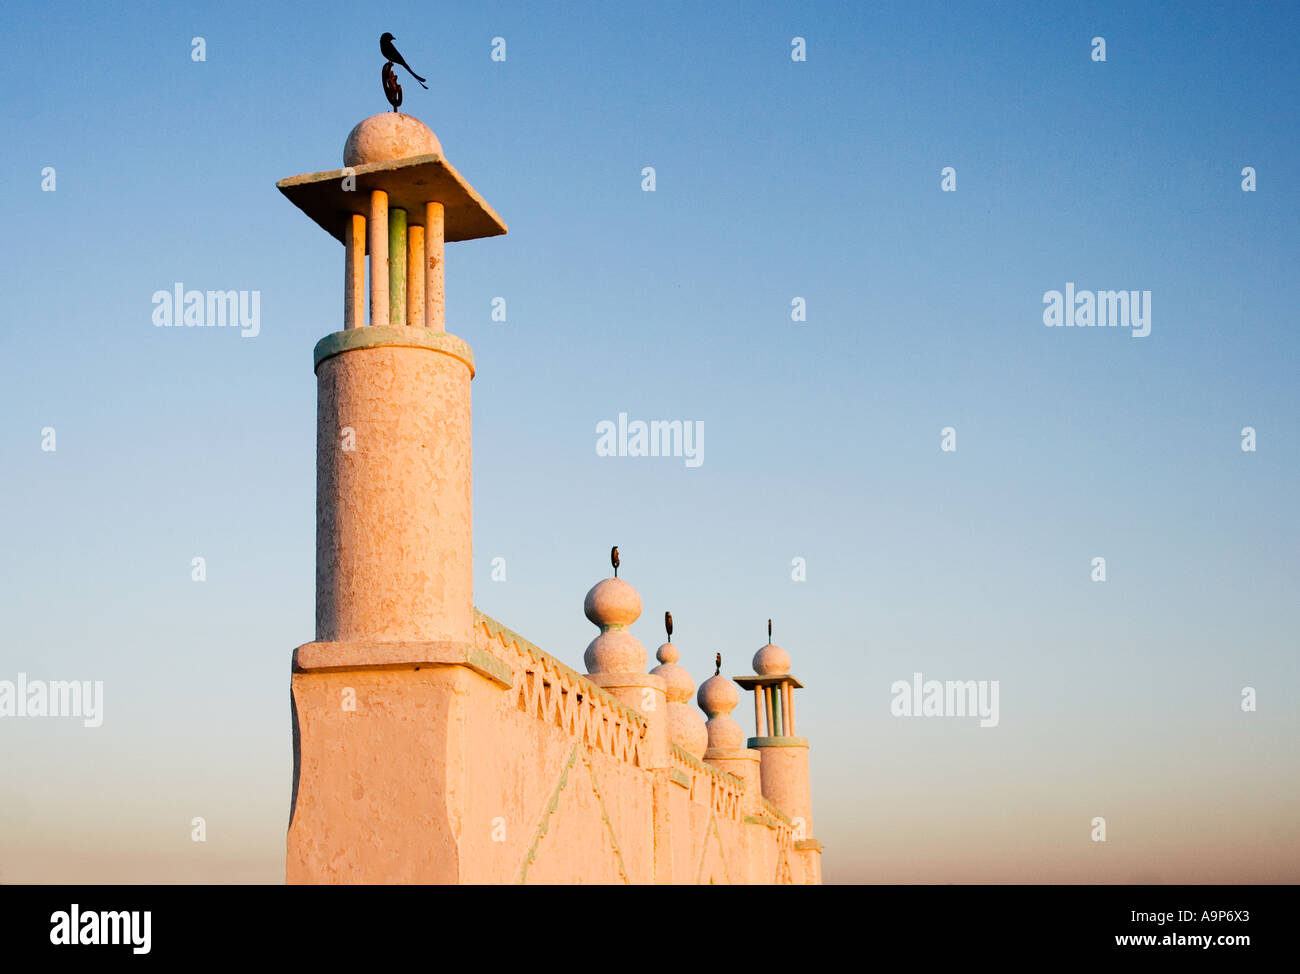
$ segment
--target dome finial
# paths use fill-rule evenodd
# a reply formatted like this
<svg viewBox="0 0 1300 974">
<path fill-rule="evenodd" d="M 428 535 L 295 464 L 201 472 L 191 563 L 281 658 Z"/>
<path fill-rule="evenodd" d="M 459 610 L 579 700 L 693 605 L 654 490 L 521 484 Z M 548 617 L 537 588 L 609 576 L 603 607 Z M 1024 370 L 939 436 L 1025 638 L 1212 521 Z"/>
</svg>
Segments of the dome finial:
<svg viewBox="0 0 1300 974">
<path fill-rule="evenodd" d="M 759 676 L 782 675 L 789 672 L 791 663 L 788 653 L 779 646 L 773 643 L 771 630 L 772 620 L 768 619 L 768 642 L 758 650 L 753 659 L 753 669 Z"/>
<path fill-rule="evenodd" d="M 612 546 L 610 557 L 614 573 L 614 577 L 618 578 L 618 569 L 620 565 L 620 560 L 618 548 L 617 546 Z"/>
<path fill-rule="evenodd" d="M 706 728 L 709 749 L 730 750 L 744 747 L 745 741 L 742 729 L 729 715 L 738 703 L 739 697 L 735 684 L 727 678 L 721 676 L 721 653 L 715 653 L 715 674 L 701 685 L 697 694 L 697 704 L 709 718 Z"/>
<path fill-rule="evenodd" d="M 665 612 L 665 625 L 670 641 L 659 647 L 656 656 L 661 664 L 650 671 L 652 675 L 663 678 L 666 683 L 667 714 L 666 718 L 669 741 L 680 746 L 697 759 L 701 759 L 709 743 L 703 718 L 688 705 L 695 685 L 688 671 L 678 663 L 679 651 L 671 641 L 673 628 L 671 612 Z"/>
<path fill-rule="evenodd" d="M 602 631 L 587 648 L 583 658 L 589 673 L 640 673 L 644 668 L 646 660 L 645 648 L 627 629 L 640 617 L 642 607 L 641 598 L 634 588 L 621 578 L 603 578 L 587 594 L 584 600 L 584 615 Z M 616 571 L 619 563 L 617 546 L 611 550 L 611 559 Z"/>
</svg>

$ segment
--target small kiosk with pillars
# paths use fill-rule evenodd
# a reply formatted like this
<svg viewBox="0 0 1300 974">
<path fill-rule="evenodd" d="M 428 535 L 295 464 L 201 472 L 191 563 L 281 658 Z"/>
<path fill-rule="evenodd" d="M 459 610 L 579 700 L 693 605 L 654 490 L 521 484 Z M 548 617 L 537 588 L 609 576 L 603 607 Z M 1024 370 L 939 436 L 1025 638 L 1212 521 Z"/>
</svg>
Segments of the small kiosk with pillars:
<svg viewBox="0 0 1300 974">
<path fill-rule="evenodd" d="M 751 664 L 757 676 L 740 676 L 733 678 L 738 685 L 754 691 L 756 736 L 747 740 L 747 746 L 760 753 L 760 770 L 763 794 L 788 811 L 795 824 L 796 850 L 804 855 L 809 872 L 819 878 L 821 845 L 813 837 L 808 739 L 796 736 L 793 690 L 802 688 L 800 681 L 790 673 L 791 659 L 788 652 L 771 642 L 772 622 L 768 619 L 768 642 L 757 651 Z"/>
</svg>

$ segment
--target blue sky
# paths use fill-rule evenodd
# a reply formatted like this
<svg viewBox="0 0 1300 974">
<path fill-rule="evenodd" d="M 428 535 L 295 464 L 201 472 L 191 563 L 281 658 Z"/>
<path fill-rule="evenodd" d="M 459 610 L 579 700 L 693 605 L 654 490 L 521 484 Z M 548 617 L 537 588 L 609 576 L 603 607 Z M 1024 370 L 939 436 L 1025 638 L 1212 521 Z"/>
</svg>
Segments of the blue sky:
<svg viewBox="0 0 1300 974">
<path fill-rule="evenodd" d="M 509 236 L 448 246 L 447 327 L 473 345 L 476 603 L 573 666 L 594 632 L 580 608 L 615 543 L 647 609 L 635 631 L 653 652 L 663 610 L 673 610 L 684 665 L 703 680 L 715 650 L 743 674 L 771 618 L 801 680 L 799 730 L 811 739 L 816 816 L 829 880 L 958 882 L 1021 877 L 1094 881 L 1300 878 L 1296 637 L 1297 541 L 1297 15 L 1294 6 L 1185 4 L 801 5 L 393 4 L 358 11 L 345 4 L 130 5 L 10 4 L 5 12 L 2 185 L 8 229 L 0 240 L 6 350 L 0 384 L 1 674 L 105 680 L 106 724 L 92 731 L 62 720 L 0 721 L 0 879 L 281 879 L 289 787 L 288 654 L 313 636 L 315 386 L 310 349 L 341 324 L 342 250 L 275 190 L 277 178 L 338 167 L 349 128 L 383 109 L 376 36 L 388 29 L 431 90 L 407 82 L 404 108 L 437 131 L 447 157 L 510 224 Z M 1001 727 L 890 718 L 888 685 L 919 670 L 938 679 L 1000 679 Z M 1042 327 L 1042 294 L 1066 285 L 1152 291 L 1152 333 Z M 261 291 L 261 333 L 153 328 L 151 294 L 174 286 Z M 596 456 L 596 423 L 619 416 L 704 422 L 705 462 Z M 1086 838 L 1091 817 L 1106 814 L 1120 837 L 1101 851 Z M 208 817 L 210 842 L 189 842 L 190 816 Z M 1254 715 L 1236 705 L 1244 685 L 1260 691 Z M 1107 583 L 1089 580 L 1092 557 L 1107 558 Z M 791 37 L 807 38 L 807 62 L 790 60 Z M 939 450 L 943 426 L 957 428 L 957 452 Z M 190 581 L 192 557 L 207 558 L 208 581 Z M 1257 428 L 1257 452 L 1240 450 L 1242 426 Z M 957 192 L 940 192 L 942 167 L 957 169 Z M 641 167 L 656 167 L 657 191 L 641 192 Z M 490 581 L 491 558 L 506 558 L 507 582 Z M 1256 168 L 1258 191 L 1241 192 L 1242 167 Z M 507 322 L 489 320 L 495 296 L 507 298 Z M 808 321 L 791 322 L 793 297 L 807 299 Z M 807 582 L 791 581 L 792 558 L 807 559 Z M 191 61 L 191 37 L 205 38 L 207 61 Z M 57 452 L 40 450 L 45 426 L 57 429 Z M 57 169 L 57 191 L 40 191 L 45 166 Z M 1088 56 L 1097 35 L 1107 39 L 1105 64 Z M 506 62 L 489 58 L 494 36 L 507 40 Z"/>
</svg>

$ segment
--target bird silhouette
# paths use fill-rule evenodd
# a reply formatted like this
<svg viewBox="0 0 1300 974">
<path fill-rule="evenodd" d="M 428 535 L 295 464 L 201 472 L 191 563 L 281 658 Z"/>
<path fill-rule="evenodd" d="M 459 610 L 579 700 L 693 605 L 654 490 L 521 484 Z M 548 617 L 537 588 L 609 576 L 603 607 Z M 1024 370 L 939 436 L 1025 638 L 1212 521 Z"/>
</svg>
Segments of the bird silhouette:
<svg viewBox="0 0 1300 974">
<path fill-rule="evenodd" d="M 720 671 L 722 659 L 720 652 L 715 654 L 715 675 L 720 675 Z"/>
<path fill-rule="evenodd" d="M 673 631 L 673 622 L 671 612 L 665 612 L 665 625 L 667 636 L 667 641 L 671 642 Z"/>
<path fill-rule="evenodd" d="M 614 570 L 614 577 L 617 578 L 618 570 L 620 562 L 618 547 L 614 546 L 611 550 L 610 560 Z"/>
<path fill-rule="evenodd" d="M 395 38 L 391 33 L 386 32 L 381 36 L 380 43 L 381 54 L 390 61 L 402 66 L 426 89 L 425 79 L 421 77 L 411 69 L 403 57 L 397 50 L 392 42 Z"/>
<path fill-rule="evenodd" d="M 383 88 L 387 99 L 392 106 L 395 113 L 402 102 L 402 89 L 396 77 L 392 61 L 387 61 L 383 67 L 381 74 Z"/>
</svg>

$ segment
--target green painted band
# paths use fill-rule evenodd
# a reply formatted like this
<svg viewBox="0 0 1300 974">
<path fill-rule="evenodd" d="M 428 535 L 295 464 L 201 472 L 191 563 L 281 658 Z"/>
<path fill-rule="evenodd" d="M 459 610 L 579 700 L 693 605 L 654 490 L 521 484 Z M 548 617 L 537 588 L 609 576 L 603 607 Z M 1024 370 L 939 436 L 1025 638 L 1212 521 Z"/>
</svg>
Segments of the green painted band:
<svg viewBox="0 0 1300 974">
<path fill-rule="evenodd" d="M 397 326 L 405 326 L 407 318 L 407 212 L 400 208 L 392 208 L 389 212 L 388 228 L 389 232 L 389 278 L 390 324 Z"/>
<path fill-rule="evenodd" d="M 747 747 L 752 748 L 775 747 L 809 747 L 808 740 L 802 737 L 792 737 L 779 736 L 775 737 L 758 737 L 748 739 Z"/>
<path fill-rule="evenodd" d="M 476 374 L 472 349 L 465 341 L 449 333 L 423 329 L 400 327 L 371 327 L 367 326 L 336 332 L 326 336 L 317 343 L 314 350 L 314 368 L 317 369 L 326 358 L 357 349 L 390 346 L 421 348 L 446 354 L 461 361 L 469 368 L 472 377 Z"/>
</svg>

